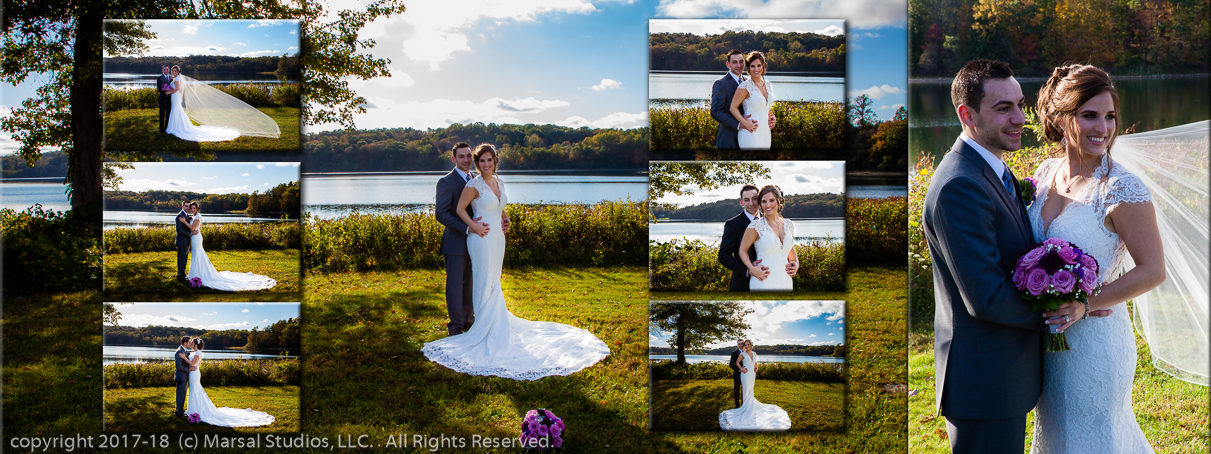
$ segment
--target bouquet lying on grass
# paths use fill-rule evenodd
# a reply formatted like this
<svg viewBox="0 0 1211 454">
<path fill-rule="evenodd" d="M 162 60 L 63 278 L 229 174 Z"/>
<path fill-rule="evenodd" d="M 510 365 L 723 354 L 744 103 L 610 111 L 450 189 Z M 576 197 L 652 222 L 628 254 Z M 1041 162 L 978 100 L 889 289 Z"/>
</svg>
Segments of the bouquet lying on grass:
<svg viewBox="0 0 1211 454">
<path fill-rule="evenodd" d="M 1037 244 L 1032 249 L 1019 259 L 1012 273 L 1013 283 L 1024 299 L 1034 301 L 1033 310 L 1055 311 L 1060 305 L 1074 300 L 1085 302 L 1089 296 L 1095 295 L 1100 289 L 1098 261 L 1070 242 L 1057 238 L 1049 238 Z M 1058 325 L 1050 325 L 1050 338 L 1045 350 L 1050 352 L 1071 350 L 1064 334 L 1055 332 Z"/>
<path fill-rule="evenodd" d="M 563 442 L 562 438 L 564 427 L 562 420 L 553 413 L 545 409 L 529 410 L 522 423 L 522 431 L 520 440 L 524 448 L 543 450 L 551 448 L 560 448 Z"/>
</svg>

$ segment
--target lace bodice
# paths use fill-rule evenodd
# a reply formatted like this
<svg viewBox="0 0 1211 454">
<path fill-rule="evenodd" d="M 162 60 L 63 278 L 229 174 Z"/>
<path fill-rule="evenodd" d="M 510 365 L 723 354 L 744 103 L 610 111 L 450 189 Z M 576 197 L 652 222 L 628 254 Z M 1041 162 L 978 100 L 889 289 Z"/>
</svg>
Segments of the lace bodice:
<svg viewBox="0 0 1211 454">
<path fill-rule="evenodd" d="M 467 185 L 475 188 L 478 192 L 478 196 L 470 203 L 475 217 L 482 217 L 482 221 L 494 226 L 499 224 L 501 217 L 501 213 L 507 204 L 508 199 L 503 181 L 498 175 L 496 179 L 500 194 L 499 199 L 481 175 L 473 178 L 469 181 Z"/>
<path fill-rule="evenodd" d="M 794 227 L 793 222 L 786 218 L 782 218 L 784 235 L 781 241 L 764 216 L 752 221 L 748 227 L 755 230 L 760 235 L 754 244 L 758 258 L 762 260 L 764 266 L 770 266 L 772 270 L 775 264 L 780 269 L 785 266 L 788 256 L 794 246 Z"/>
<path fill-rule="evenodd" d="M 749 78 L 739 84 L 739 88 L 743 88 L 747 90 L 750 95 L 743 101 L 744 113 L 747 115 L 751 115 L 760 121 L 767 116 L 770 108 L 776 100 L 772 86 L 767 79 L 763 79 L 763 83 L 768 94 L 768 98 L 761 91 L 757 84 L 753 82 L 751 78 Z"/>
</svg>

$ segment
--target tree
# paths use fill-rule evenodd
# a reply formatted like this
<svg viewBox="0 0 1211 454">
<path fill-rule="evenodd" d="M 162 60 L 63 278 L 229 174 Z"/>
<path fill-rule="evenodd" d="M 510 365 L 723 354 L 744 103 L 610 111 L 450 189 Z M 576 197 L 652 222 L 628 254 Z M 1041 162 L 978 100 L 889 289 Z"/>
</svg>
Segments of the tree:
<svg viewBox="0 0 1211 454">
<path fill-rule="evenodd" d="M 117 326 L 121 318 L 121 314 L 112 303 L 104 303 L 104 311 L 103 318 L 105 323 L 112 326 Z"/>
<path fill-rule="evenodd" d="M 670 162 L 652 161 L 649 170 L 649 207 L 673 208 L 672 204 L 661 204 L 656 202 L 667 194 L 682 195 L 692 195 L 694 190 L 711 190 L 726 186 L 751 184 L 758 178 L 770 178 L 770 170 L 762 164 L 751 162 L 718 161 L 712 162 Z"/>
<path fill-rule="evenodd" d="M 862 94 L 854 99 L 850 104 L 849 119 L 852 125 L 856 127 L 863 128 L 867 126 L 878 122 L 878 117 L 874 111 L 873 102 L 867 94 Z"/>
<path fill-rule="evenodd" d="M 714 302 L 710 303 L 656 303 L 649 308 L 649 332 L 671 332 L 676 334 L 669 339 L 669 346 L 677 351 L 677 364 L 685 364 L 685 349 L 698 350 L 721 340 L 739 338 L 749 326 L 743 318 L 754 310 L 744 307 L 742 302 Z"/>
</svg>

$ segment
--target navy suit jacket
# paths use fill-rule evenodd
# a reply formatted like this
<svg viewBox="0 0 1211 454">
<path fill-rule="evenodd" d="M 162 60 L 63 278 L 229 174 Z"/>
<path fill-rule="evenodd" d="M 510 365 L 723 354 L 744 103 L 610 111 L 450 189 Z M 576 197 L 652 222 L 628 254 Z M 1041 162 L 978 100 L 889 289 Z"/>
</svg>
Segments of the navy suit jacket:
<svg viewBox="0 0 1211 454">
<path fill-rule="evenodd" d="M 713 119 L 719 123 L 715 138 L 715 148 L 720 149 L 739 149 L 737 136 L 740 122 L 730 113 L 730 107 L 739 84 L 729 72 L 713 83 L 711 97 L 710 112 Z M 744 113 L 743 106 L 740 106 L 740 112 Z"/>
<path fill-rule="evenodd" d="M 725 222 L 723 234 L 718 253 L 719 262 L 733 272 L 729 285 L 729 291 L 750 291 L 748 270 L 740 258 L 740 245 L 745 231 L 751 222 L 743 212 Z M 755 248 L 750 248 L 747 252 L 751 261 L 757 261 Z"/>
</svg>

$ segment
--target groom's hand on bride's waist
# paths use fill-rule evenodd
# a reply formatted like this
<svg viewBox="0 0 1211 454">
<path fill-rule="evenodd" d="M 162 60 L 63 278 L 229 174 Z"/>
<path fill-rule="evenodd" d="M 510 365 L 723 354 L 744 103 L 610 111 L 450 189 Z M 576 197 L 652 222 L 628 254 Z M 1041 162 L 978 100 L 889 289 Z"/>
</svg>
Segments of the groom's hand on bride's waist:
<svg viewBox="0 0 1211 454">
<path fill-rule="evenodd" d="M 501 224 L 502 232 L 507 233 L 509 229 L 511 222 L 510 220 L 505 213 L 502 212 L 502 219 Z"/>
<path fill-rule="evenodd" d="M 797 273 L 797 268 L 798 270 L 799 265 L 798 261 L 789 261 L 786 266 L 785 269 L 788 275 L 793 276 Z"/>
</svg>

